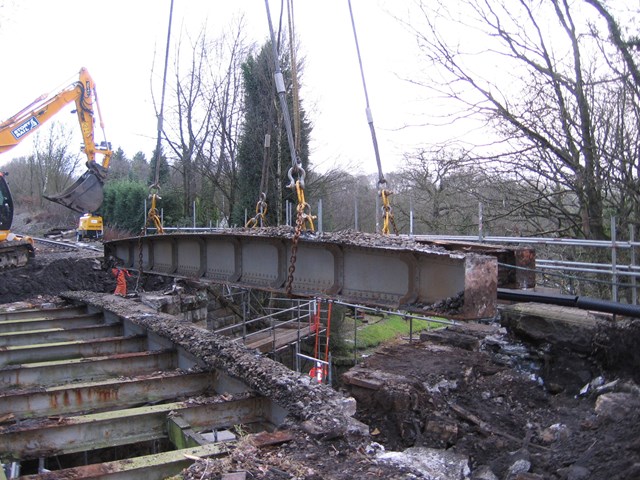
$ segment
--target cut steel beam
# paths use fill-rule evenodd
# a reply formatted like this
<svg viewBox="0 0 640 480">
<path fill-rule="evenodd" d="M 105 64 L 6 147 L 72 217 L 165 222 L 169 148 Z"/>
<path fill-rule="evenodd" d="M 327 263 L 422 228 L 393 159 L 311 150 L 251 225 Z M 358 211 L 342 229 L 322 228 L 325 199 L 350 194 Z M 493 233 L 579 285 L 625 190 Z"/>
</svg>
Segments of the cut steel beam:
<svg viewBox="0 0 640 480">
<path fill-rule="evenodd" d="M 139 352 L 115 355 L 67 360 L 50 361 L 20 365 L 13 365 L 0 368 L 0 389 L 39 386 L 49 386 L 68 382 L 97 380 L 106 378 L 130 375 L 133 371 L 137 374 L 149 373 L 160 370 L 177 369 L 177 357 L 174 349 L 168 349 L 163 351 Z"/>
<path fill-rule="evenodd" d="M 75 306 L 73 307 L 67 307 L 51 309 L 28 309 L 6 312 L 0 312 L 0 322 L 11 320 L 30 319 L 44 319 L 65 318 L 82 315 L 85 315 L 87 310 L 85 306 Z"/>
<path fill-rule="evenodd" d="M 70 317 L 56 317 L 52 318 L 34 317 L 15 319 L 10 318 L 4 321 L 0 321 L 0 333 L 19 332 L 57 328 L 80 328 L 105 323 L 101 314 L 83 314 Z"/>
<path fill-rule="evenodd" d="M 529 247 L 497 245 L 482 243 L 434 239 L 429 236 L 418 235 L 414 237 L 416 242 L 427 245 L 439 246 L 451 251 L 467 251 L 496 257 L 498 264 L 498 287 L 514 289 L 533 289 L 536 284 L 535 272 L 536 264 L 536 254 L 535 249 Z"/>
<path fill-rule="evenodd" d="M 146 273 L 188 278 L 284 293 L 302 297 L 323 296 L 360 304 L 402 309 L 425 314 L 437 314 L 455 318 L 471 319 L 492 317 L 496 314 L 497 263 L 495 258 L 471 253 L 449 252 L 442 248 L 422 246 L 408 238 L 386 240 L 377 236 L 353 235 L 305 234 L 299 239 L 292 263 L 293 240 L 290 235 L 277 235 L 246 230 L 226 230 L 218 233 L 156 235 L 117 240 L 105 243 L 105 257 L 123 262 L 128 269 L 140 269 Z M 291 284 L 289 280 L 292 265 L 293 271 Z"/>
<path fill-rule="evenodd" d="M 20 419 L 66 415 L 89 410 L 103 410 L 107 408 L 127 408 L 146 403 L 154 403 L 175 398 L 178 393 L 182 396 L 196 396 L 211 392 L 216 373 L 189 374 L 176 370 L 151 375 L 128 378 L 116 378 L 92 382 L 65 384 L 45 388 L 40 386 L 35 389 L 27 390 L 21 389 L 14 392 L 0 392 L 0 418 Z"/>
<path fill-rule="evenodd" d="M 191 401 L 170 403 L 158 405 L 68 417 L 36 420 L 4 427 L 0 426 L 0 451 L 5 459 L 30 459 L 92 450 L 163 438 L 167 437 L 166 424 L 167 416 L 177 412 L 195 429 L 207 429 L 229 427 L 239 424 L 247 425 L 269 421 L 270 401 L 264 397 L 248 396 L 225 399 L 219 397 L 199 398 L 197 404 Z"/>
<path fill-rule="evenodd" d="M 138 352 L 146 349 L 148 339 L 144 336 L 104 338 L 89 341 L 76 341 L 47 344 L 28 345 L 4 347 L 0 352 L 0 366 L 48 361 L 90 357 L 94 356 Z"/>
<path fill-rule="evenodd" d="M 168 478 L 172 478 L 193 463 L 193 458 L 204 458 L 225 456 L 230 448 L 216 444 L 208 444 L 199 447 L 176 450 L 115 461 L 76 467 L 60 470 L 47 474 L 22 476 L 20 480 L 36 480 L 51 479 L 53 474 L 57 478 L 78 480 L 82 479 L 125 480 L 160 480 Z"/>
<path fill-rule="evenodd" d="M 56 342 L 83 341 L 107 337 L 117 337 L 123 335 L 123 329 L 122 325 L 116 324 L 110 325 L 96 325 L 80 328 L 55 328 L 24 332 L 20 332 L 0 333 L 0 347 L 32 345 L 46 341 L 50 343 Z"/>
</svg>

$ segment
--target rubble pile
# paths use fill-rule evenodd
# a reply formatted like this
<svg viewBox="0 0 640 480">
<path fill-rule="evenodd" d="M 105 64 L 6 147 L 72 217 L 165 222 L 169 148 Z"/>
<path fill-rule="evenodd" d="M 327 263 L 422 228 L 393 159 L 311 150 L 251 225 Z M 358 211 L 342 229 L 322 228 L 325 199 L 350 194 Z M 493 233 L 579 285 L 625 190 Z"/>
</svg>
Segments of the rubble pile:
<svg viewBox="0 0 640 480">
<path fill-rule="evenodd" d="M 524 479 L 621 479 L 640 478 L 640 390 L 631 377 L 618 377 L 619 371 L 607 371 L 592 358 L 585 357 L 579 372 L 590 368 L 589 381 L 582 389 L 574 390 L 571 382 L 561 389 L 554 383 L 560 376 L 537 349 L 528 350 L 521 345 L 511 345 L 514 340 L 498 325 L 483 325 L 450 327 L 435 334 L 422 335 L 422 342 L 386 346 L 342 376 L 347 390 L 357 400 L 358 410 L 356 417 L 369 425 L 376 441 L 395 451 L 419 448 L 433 448 L 464 455 L 470 468 L 470 474 L 443 478 Z M 554 359 L 557 368 L 564 368 L 561 359 Z M 504 353 L 513 350 L 511 359 Z"/>
<path fill-rule="evenodd" d="M 242 345 L 227 338 L 196 327 L 192 323 L 167 314 L 159 313 L 140 303 L 135 303 L 118 297 L 86 291 L 64 293 L 65 298 L 106 309 L 126 318 L 183 348 L 212 369 L 219 369 L 240 380 L 254 391 L 273 400 L 297 420 L 304 421 L 303 426 L 307 432 L 318 438 L 332 438 L 351 434 L 368 436 L 368 427 L 354 419 L 355 409 L 354 400 L 323 384 L 316 384 L 309 376 L 298 374 L 281 364 L 263 356 L 259 352 L 249 350 Z"/>
<path fill-rule="evenodd" d="M 409 236 L 382 235 L 363 232 L 349 229 L 332 232 L 314 232 L 306 231 L 302 232 L 299 238 L 304 241 L 333 243 L 358 247 L 370 247 L 408 250 L 453 255 L 443 247 L 417 242 Z M 268 227 L 257 229 L 243 228 L 237 229 L 233 229 L 233 235 L 292 238 L 294 235 L 294 228 L 287 226 L 281 226 L 279 227 Z"/>
</svg>

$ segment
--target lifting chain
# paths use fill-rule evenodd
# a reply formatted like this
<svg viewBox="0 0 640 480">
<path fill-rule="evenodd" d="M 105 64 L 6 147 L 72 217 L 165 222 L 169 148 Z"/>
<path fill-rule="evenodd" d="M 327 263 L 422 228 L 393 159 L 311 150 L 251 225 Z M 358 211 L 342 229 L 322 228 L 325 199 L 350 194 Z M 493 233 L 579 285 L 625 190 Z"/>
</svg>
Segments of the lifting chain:
<svg viewBox="0 0 640 480">
<path fill-rule="evenodd" d="M 382 234 L 389 234 L 389 224 L 391 224 L 396 235 L 399 234 L 394 218 L 390 204 L 389 197 L 394 193 L 391 191 L 384 188 L 380 190 L 380 195 L 382 198 L 383 223 Z"/>
<path fill-rule="evenodd" d="M 266 214 L 268 209 L 266 201 L 266 194 L 261 191 L 260 196 L 255 208 L 256 215 L 248 220 L 245 226 L 247 228 L 259 227 L 263 227 L 267 225 Z"/>
<path fill-rule="evenodd" d="M 314 231 L 314 225 L 313 220 L 317 217 L 310 214 L 310 205 L 305 200 L 302 180 L 295 181 L 295 185 L 298 201 L 296 209 L 297 213 L 296 220 L 296 224 L 292 241 L 290 262 L 287 281 L 285 289 L 288 297 L 292 297 L 292 287 L 296 265 L 298 244 L 299 238 L 304 227 L 308 225 L 309 231 Z M 290 171 L 290 179 L 292 175 Z"/>
<path fill-rule="evenodd" d="M 139 293 L 142 273 L 143 269 L 143 257 L 142 238 L 146 235 L 146 231 L 149 224 L 153 223 L 158 234 L 164 234 L 162 223 L 156 206 L 157 200 L 161 199 L 157 192 L 159 190 L 159 186 L 155 185 L 149 188 L 153 189 L 149 196 L 151 200 L 151 206 L 148 212 L 145 224 L 140 231 L 138 238 L 138 271 L 134 293 Z"/>
</svg>

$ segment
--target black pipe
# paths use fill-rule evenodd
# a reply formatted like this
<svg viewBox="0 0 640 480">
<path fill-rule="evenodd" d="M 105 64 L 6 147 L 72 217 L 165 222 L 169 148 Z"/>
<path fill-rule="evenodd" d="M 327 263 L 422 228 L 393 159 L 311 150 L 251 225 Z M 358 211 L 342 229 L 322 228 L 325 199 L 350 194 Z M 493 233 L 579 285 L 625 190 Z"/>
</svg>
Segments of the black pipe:
<svg viewBox="0 0 640 480">
<path fill-rule="evenodd" d="M 640 306 L 580 296 L 547 293 L 498 288 L 497 299 L 520 302 L 533 302 L 550 304 L 569 307 L 602 312 L 622 315 L 624 316 L 640 318 Z"/>
</svg>

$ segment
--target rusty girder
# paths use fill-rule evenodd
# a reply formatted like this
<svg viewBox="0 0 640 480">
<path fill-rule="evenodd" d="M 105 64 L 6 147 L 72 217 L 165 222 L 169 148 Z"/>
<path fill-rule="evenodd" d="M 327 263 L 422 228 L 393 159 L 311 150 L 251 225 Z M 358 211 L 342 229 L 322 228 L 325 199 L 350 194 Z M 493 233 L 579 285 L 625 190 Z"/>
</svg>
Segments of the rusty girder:
<svg viewBox="0 0 640 480">
<path fill-rule="evenodd" d="M 306 234 L 299 238 L 294 277 L 291 287 L 292 295 L 302 297 L 328 297 L 365 305 L 404 309 L 408 311 L 447 316 L 451 318 L 472 319 L 492 317 L 496 313 L 497 263 L 496 258 L 472 253 L 451 252 L 439 247 L 421 245 L 408 237 L 379 236 L 350 232 L 339 234 Z M 290 235 L 262 233 L 258 230 L 222 230 L 214 233 L 152 235 L 105 242 L 105 258 L 116 258 L 128 268 L 146 273 L 188 278 L 284 293 L 291 254 L 292 240 Z"/>
</svg>

